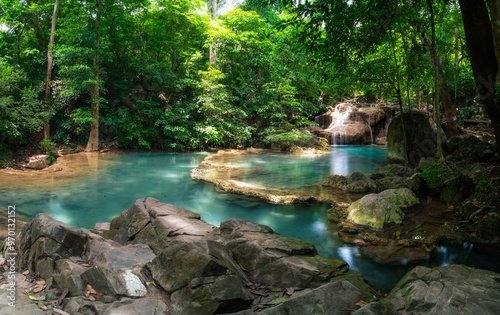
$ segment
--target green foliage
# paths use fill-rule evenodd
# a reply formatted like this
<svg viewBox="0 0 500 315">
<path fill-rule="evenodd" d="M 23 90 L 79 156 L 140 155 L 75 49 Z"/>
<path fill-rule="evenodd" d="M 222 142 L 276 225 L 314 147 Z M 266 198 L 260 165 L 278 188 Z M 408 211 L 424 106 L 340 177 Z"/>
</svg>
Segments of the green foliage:
<svg viewBox="0 0 500 315">
<path fill-rule="evenodd" d="M 425 182 L 428 188 L 432 189 L 436 189 L 444 186 L 449 180 L 453 178 L 454 174 L 453 170 L 449 168 L 446 164 L 437 162 L 435 159 L 427 158 L 420 163 L 418 167 L 421 172 L 421 176 Z"/>
<path fill-rule="evenodd" d="M 54 164 L 57 159 L 59 155 L 57 152 L 56 148 L 56 144 L 51 141 L 47 139 L 45 139 L 40 142 L 40 145 L 43 151 L 47 156 L 46 161 L 48 165 L 50 165 Z"/>
<path fill-rule="evenodd" d="M 290 151 L 294 147 L 306 147 L 311 145 L 313 141 L 313 137 L 311 134 L 303 132 L 296 130 L 286 131 L 270 128 L 261 133 L 263 143 L 267 145 L 273 149 L 284 151 Z"/>
</svg>

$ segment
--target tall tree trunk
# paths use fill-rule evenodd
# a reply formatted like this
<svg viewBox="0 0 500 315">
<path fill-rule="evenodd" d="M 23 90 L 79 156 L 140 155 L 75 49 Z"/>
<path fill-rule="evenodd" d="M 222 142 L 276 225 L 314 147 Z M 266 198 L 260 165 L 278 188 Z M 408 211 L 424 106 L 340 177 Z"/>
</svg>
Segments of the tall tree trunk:
<svg viewBox="0 0 500 315">
<path fill-rule="evenodd" d="M 491 120 L 494 131 L 497 144 L 500 143 L 500 95 L 495 95 L 496 90 L 500 80 L 498 76 L 499 72 L 500 58 L 500 43 L 497 42 L 500 37 L 500 5 L 499 0 L 488 0 L 488 4 L 490 8 L 489 13 L 484 0 L 459 0 L 464 26 L 467 47 L 476 84 L 481 100 L 488 115 Z M 500 145 L 498 145 L 498 151 L 500 154 Z"/>
<path fill-rule="evenodd" d="M 96 0 L 96 15 L 95 26 L 94 45 L 93 68 L 93 81 L 91 85 L 91 102 L 92 116 L 91 129 L 88 142 L 87 144 L 86 151 L 95 151 L 99 149 L 99 62 L 100 30 L 101 8 L 101 0 Z"/>
<path fill-rule="evenodd" d="M 439 80 L 438 67 L 436 66 L 434 67 L 435 73 L 435 92 L 434 107 L 436 119 L 437 139 L 437 156 L 440 161 L 444 162 L 444 158 L 442 150 L 441 137 L 441 121 L 440 114 L 438 90 L 439 90 Z M 430 11 L 431 27 L 431 35 L 432 33 L 431 45 L 433 60 L 437 61 L 436 41 L 435 34 L 435 24 L 434 13 L 433 9 L 432 0 L 426 0 L 428 7 Z"/>
<path fill-rule="evenodd" d="M 44 101 L 45 105 L 45 110 L 47 114 L 47 117 L 44 123 L 44 139 L 50 139 L 50 102 L 51 92 L 50 83 L 52 75 L 52 47 L 54 43 L 55 33 L 56 29 L 56 25 L 59 8 L 60 0 L 56 0 L 54 7 L 54 10 L 52 18 L 51 26 L 51 30 L 49 42 L 47 50 L 47 72 L 45 86 L 45 97 Z"/>
<path fill-rule="evenodd" d="M 437 52 L 434 51 L 435 47 L 433 49 L 433 42 L 435 46 L 435 44 L 423 31 L 423 27 L 420 27 L 419 38 L 426 48 L 428 52 L 427 55 L 428 59 L 438 76 L 438 82 L 440 83 L 440 87 L 438 87 L 439 92 L 440 91 L 444 109 L 446 121 L 447 129 L 447 135 L 451 136 L 458 134 L 462 134 L 463 132 L 455 119 L 455 107 L 451 99 L 451 96 L 447 82 L 445 78 L 443 69 L 440 61 L 437 56 Z"/>
<path fill-rule="evenodd" d="M 209 6 L 210 18 L 211 20 L 215 20 L 217 16 L 217 0 L 209 0 Z M 217 58 L 216 57 L 216 52 L 215 48 L 211 45 L 210 44 L 209 51 L 209 61 L 210 65 L 215 66 Z"/>
<path fill-rule="evenodd" d="M 400 81 L 400 76 L 398 63 L 397 61 L 396 50 L 392 34 L 392 31 L 389 31 L 390 38 L 392 47 L 393 56 L 395 64 L 396 71 L 397 85 L 397 96 L 399 104 L 400 109 L 401 125 L 402 123 L 403 134 L 405 153 L 405 162 L 409 163 L 408 162 L 408 153 L 406 149 L 407 147 L 407 140 L 406 133 L 405 124 L 403 116 L 404 111 L 403 108 L 403 102 L 401 94 Z"/>
</svg>

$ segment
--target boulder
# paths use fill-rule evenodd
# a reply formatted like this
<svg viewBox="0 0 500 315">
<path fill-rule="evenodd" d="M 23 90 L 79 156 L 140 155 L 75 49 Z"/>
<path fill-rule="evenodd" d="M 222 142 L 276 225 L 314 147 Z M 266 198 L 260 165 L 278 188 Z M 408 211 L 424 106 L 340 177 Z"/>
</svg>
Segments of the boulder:
<svg viewBox="0 0 500 315">
<path fill-rule="evenodd" d="M 155 282 L 171 295 L 173 314 L 199 314 L 200 312 L 210 314 L 221 309 L 236 311 L 248 308 L 253 300 L 253 297 L 245 286 L 247 280 L 245 274 L 233 259 L 231 254 L 222 244 L 209 240 L 201 241 L 174 244 L 164 249 L 159 256 L 152 260 L 148 265 Z"/>
<path fill-rule="evenodd" d="M 407 187 L 407 182 L 405 178 L 404 177 L 396 176 L 387 176 L 382 178 L 374 180 L 375 186 L 376 184 L 376 190 L 374 191 L 380 192 L 389 189 L 395 189 L 403 187 Z"/>
<path fill-rule="evenodd" d="M 395 163 L 404 163 L 408 162 L 413 165 L 417 165 L 422 157 L 423 158 L 435 155 L 437 138 L 435 132 L 429 122 L 429 117 L 423 112 L 413 110 L 403 114 L 404 125 L 405 129 L 403 133 L 403 127 L 401 115 L 395 117 L 389 126 L 387 137 L 387 157 L 390 162 Z M 404 134 L 406 134 L 406 147 L 405 145 Z M 404 159 L 407 154 L 408 160 Z"/>
<path fill-rule="evenodd" d="M 36 155 L 31 157 L 30 157 L 28 161 L 24 166 L 25 168 L 39 170 L 43 169 L 47 167 L 48 167 L 47 160 L 48 155 Z"/>
<path fill-rule="evenodd" d="M 149 298 L 137 299 L 124 298 L 123 300 L 113 302 L 108 307 L 101 315 L 118 315 L 116 314 L 125 315 L 163 315 L 168 313 L 168 307 L 166 303 L 161 300 Z"/>
<path fill-rule="evenodd" d="M 143 244 L 136 244 L 124 246 L 120 245 L 116 247 L 102 251 L 92 259 L 93 267 L 83 273 L 80 277 L 91 285 L 94 289 L 105 294 L 135 297 L 144 297 L 147 293 L 146 280 L 144 275 L 144 266 L 156 256 L 148 246 Z"/>
<path fill-rule="evenodd" d="M 353 313 L 358 315 L 363 314 L 440 314 L 444 315 L 467 314 L 497 314 L 500 307 L 500 275 L 490 271 L 476 269 L 461 265 L 451 265 L 446 267 L 428 268 L 419 266 L 408 272 L 386 298 L 379 301 L 370 303 Z"/>
<path fill-rule="evenodd" d="M 368 194 L 350 205 L 347 210 L 348 214 L 347 221 L 357 225 L 380 231 L 394 225 L 401 224 L 404 217 L 403 211 L 394 204 L 381 196 L 374 194 Z"/>
<path fill-rule="evenodd" d="M 121 215 L 111 221 L 110 230 L 102 230 L 102 235 L 115 241 L 121 244 L 127 244 L 131 243 L 142 244 L 147 244 L 157 253 L 171 244 L 181 242 L 195 241 L 209 238 L 215 227 L 201 220 L 199 214 L 193 212 L 173 205 L 163 203 L 153 198 L 145 198 L 135 201 L 130 209 L 123 211 Z"/>
<path fill-rule="evenodd" d="M 21 268 L 27 268 L 33 272 L 36 268 L 36 264 L 44 264 L 48 267 L 47 271 L 50 272 L 54 261 L 60 259 L 68 258 L 74 256 L 78 256 L 83 253 L 85 244 L 87 240 L 87 236 L 82 230 L 56 220 L 44 214 L 37 214 L 35 218 L 26 224 L 23 228 L 20 235 L 20 247 L 22 254 L 20 261 Z M 45 259 L 46 263 L 42 263 Z"/>
<path fill-rule="evenodd" d="M 326 258 L 318 255 L 316 249 L 312 243 L 292 238 L 285 238 L 274 232 L 270 227 L 244 220 L 231 219 L 221 223 L 220 229 L 223 242 L 227 248 L 231 250 L 237 263 L 245 270 L 250 281 L 283 288 L 291 286 L 299 288 L 316 287 L 327 282 L 332 278 L 348 271 L 348 265 L 343 261 Z"/>
<path fill-rule="evenodd" d="M 406 211 L 410 210 L 416 207 L 420 206 L 420 201 L 413 191 L 407 188 L 399 188 L 397 189 L 391 189 L 385 190 L 379 193 L 379 195 L 388 200 L 400 208 L 401 210 Z"/>
<path fill-rule="evenodd" d="M 359 172 L 354 172 L 348 176 L 338 175 L 330 175 L 323 180 L 321 184 L 326 187 L 330 187 L 341 190 L 352 192 L 368 192 L 376 190 L 376 184 L 371 178 L 364 174 Z"/>
<path fill-rule="evenodd" d="M 377 168 L 370 176 L 370 178 L 375 180 L 383 178 L 389 176 L 410 177 L 413 173 L 413 169 L 407 166 L 402 165 L 398 164 L 390 164 Z"/>
<path fill-rule="evenodd" d="M 292 315 L 315 314 L 343 314 L 348 315 L 360 307 L 356 304 L 361 300 L 367 302 L 375 300 L 380 297 L 376 290 L 363 281 L 353 281 L 349 278 L 355 278 L 354 277 L 342 277 L 320 287 L 313 289 L 309 289 L 298 293 L 277 306 L 259 312 L 259 314 L 274 315 Z M 358 278 L 362 278 L 359 274 Z"/>
</svg>

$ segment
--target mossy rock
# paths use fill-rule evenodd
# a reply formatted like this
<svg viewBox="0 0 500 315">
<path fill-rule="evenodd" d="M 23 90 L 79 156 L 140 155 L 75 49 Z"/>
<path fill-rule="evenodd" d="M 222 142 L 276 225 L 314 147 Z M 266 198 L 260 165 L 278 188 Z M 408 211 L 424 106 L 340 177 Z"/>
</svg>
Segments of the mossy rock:
<svg viewBox="0 0 500 315">
<path fill-rule="evenodd" d="M 386 177 L 378 179 L 374 181 L 376 186 L 376 191 L 379 192 L 389 189 L 395 189 L 407 187 L 407 183 L 405 179 L 405 178 L 398 176 L 386 176 Z"/>
<path fill-rule="evenodd" d="M 347 210 L 348 214 L 347 221 L 351 222 L 357 225 L 367 227 L 371 229 L 380 231 L 392 226 L 402 223 L 404 215 L 401 209 L 391 202 L 377 194 L 369 194 L 354 202 Z"/>
<path fill-rule="evenodd" d="M 355 172 L 348 176 L 338 175 L 330 175 L 324 179 L 321 183 L 322 186 L 330 187 L 341 190 L 352 192 L 357 192 L 361 193 L 366 192 L 375 191 L 377 187 L 374 181 L 366 175 L 359 172 Z"/>
<path fill-rule="evenodd" d="M 400 188 L 398 189 L 390 189 L 382 191 L 379 195 L 393 203 L 397 206 L 404 211 L 406 211 L 414 208 L 420 206 L 420 201 L 413 191 L 407 188 Z"/>
<path fill-rule="evenodd" d="M 454 185 L 446 185 L 440 189 L 440 200 L 445 203 L 448 204 L 455 205 L 459 205 L 464 199 L 458 187 Z"/>
<path fill-rule="evenodd" d="M 461 173 L 454 167 L 439 162 L 433 158 L 428 158 L 421 160 L 417 168 L 417 169 L 421 174 L 422 179 L 429 189 L 434 190 L 439 189 L 446 185 L 455 179 L 459 179 L 461 177 Z"/>
<path fill-rule="evenodd" d="M 390 162 L 397 163 L 409 163 L 412 165 L 417 165 L 422 157 L 423 158 L 435 155 L 437 146 L 437 137 L 435 132 L 429 122 L 429 117 L 423 112 L 413 110 L 403 114 L 404 128 L 404 132 L 401 114 L 395 117 L 389 126 L 387 136 L 387 158 Z M 404 137 L 406 133 L 406 146 Z"/>
<path fill-rule="evenodd" d="M 413 169 L 407 166 L 402 165 L 398 164 L 390 164 L 378 168 L 371 174 L 370 178 L 374 179 L 374 180 L 383 178 L 387 176 L 392 176 L 409 177 L 414 173 Z"/>
</svg>

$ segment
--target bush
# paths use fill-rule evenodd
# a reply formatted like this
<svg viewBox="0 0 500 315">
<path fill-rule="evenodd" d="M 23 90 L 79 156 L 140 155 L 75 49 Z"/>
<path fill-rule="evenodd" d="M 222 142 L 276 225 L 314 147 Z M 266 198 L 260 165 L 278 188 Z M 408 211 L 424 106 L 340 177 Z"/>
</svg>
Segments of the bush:
<svg viewBox="0 0 500 315">
<path fill-rule="evenodd" d="M 56 150 L 56 144 L 51 141 L 47 139 L 45 139 L 40 142 L 40 146 L 42 147 L 43 152 L 47 154 L 47 156 L 46 161 L 48 165 L 53 165 L 59 156 L 59 155 Z"/>
</svg>

